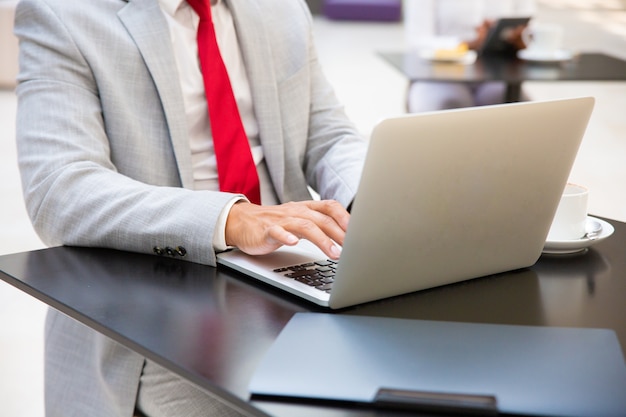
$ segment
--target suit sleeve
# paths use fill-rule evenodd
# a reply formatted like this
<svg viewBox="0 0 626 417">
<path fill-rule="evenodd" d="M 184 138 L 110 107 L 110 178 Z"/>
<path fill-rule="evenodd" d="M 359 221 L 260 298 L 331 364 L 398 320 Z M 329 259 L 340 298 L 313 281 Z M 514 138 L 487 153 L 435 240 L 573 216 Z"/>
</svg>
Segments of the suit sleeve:
<svg viewBox="0 0 626 417">
<path fill-rule="evenodd" d="M 314 41 L 312 19 L 305 5 L 299 11 L 296 6 L 304 2 L 291 2 L 289 7 L 279 0 L 281 4 L 272 15 L 273 20 L 268 23 L 268 31 L 273 32 L 272 39 L 284 39 L 273 44 L 274 67 L 279 81 L 278 89 L 287 159 L 285 165 L 287 181 L 294 181 L 304 174 L 304 181 L 324 199 L 336 199 L 346 208 L 356 195 L 367 148 L 367 142 L 346 115 L 344 107 L 336 95 L 334 89 L 325 75 L 318 56 Z M 298 22 L 290 25 L 279 23 L 287 20 Z"/>
<path fill-rule="evenodd" d="M 135 141 L 136 137 L 124 137 L 124 131 L 152 140 L 151 123 L 146 123 L 145 131 L 133 130 L 140 117 L 151 118 L 147 112 L 130 115 L 117 115 L 114 106 L 105 107 L 106 91 L 101 89 L 94 75 L 97 53 L 87 58 L 85 45 L 77 41 L 88 29 L 72 22 L 72 16 L 59 16 L 62 3 L 23 0 L 17 8 L 15 31 L 20 40 L 20 72 L 17 89 L 18 103 L 17 130 L 18 157 L 26 206 L 35 229 L 47 245 L 103 246 L 124 250 L 173 256 L 200 263 L 215 265 L 215 254 L 212 247 L 213 228 L 222 209 L 232 195 L 212 192 L 198 192 L 182 188 L 176 169 L 176 163 L 166 150 L 155 152 L 161 159 L 137 159 L 134 164 L 119 165 L 113 162 L 110 138 L 114 133 L 120 149 L 119 143 Z M 142 164 L 150 165 L 151 177 L 139 178 L 128 173 L 138 172 Z M 112 119 L 126 122 L 117 124 L 120 132 L 112 133 Z M 94 44 L 90 46 L 95 52 L 103 46 Z M 145 80 L 131 80 L 139 84 Z M 121 70 L 110 67 L 111 72 Z"/>
</svg>

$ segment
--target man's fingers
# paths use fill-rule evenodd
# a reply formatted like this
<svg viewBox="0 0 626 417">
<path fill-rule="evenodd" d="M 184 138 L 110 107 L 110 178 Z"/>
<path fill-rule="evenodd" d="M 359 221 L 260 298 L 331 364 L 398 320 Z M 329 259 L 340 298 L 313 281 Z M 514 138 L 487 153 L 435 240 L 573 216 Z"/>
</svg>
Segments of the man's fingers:
<svg viewBox="0 0 626 417">
<path fill-rule="evenodd" d="M 337 244 L 342 245 L 350 216 L 348 212 L 336 201 L 308 201 L 287 203 L 277 206 L 258 206 L 247 203 L 236 204 L 231 210 L 226 226 L 226 240 L 227 244 L 238 247 L 245 252 L 252 254 L 259 254 L 268 253 L 283 245 L 295 245 L 299 239 L 305 238 L 315 244 L 331 259 L 339 259 L 340 251 Z"/>
<path fill-rule="evenodd" d="M 325 250 L 330 244 L 330 240 L 336 242 L 340 245 L 343 245 L 344 240 L 350 217 L 350 215 L 337 201 L 312 201 L 304 203 L 305 207 L 300 206 L 301 212 L 294 216 L 295 221 L 289 224 L 287 228 L 297 235 L 308 239 Z"/>
<path fill-rule="evenodd" d="M 322 214 L 333 220 L 342 230 L 344 232 L 346 231 L 349 223 L 350 215 L 343 206 L 340 205 L 337 201 L 331 200 L 325 200 L 321 201 L 310 201 L 306 203 L 309 208 L 314 211 Z"/>
<path fill-rule="evenodd" d="M 282 222 L 280 227 L 272 228 L 270 238 L 281 241 L 284 245 L 291 245 L 290 241 L 282 240 L 282 236 L 292 236 L 301 239 L 306 239 L 322 250 L 326 256 L 332 259 L 339 259 L 341 252 L 333 238 L 329 237 L 329 234 L 314 222 L 308 219 L 299 218 L 295 218 L 288 221 Z M 343 234 L 338 237 L 343 241 Z M 277 230 L 280 228 L 282 231 Z"/>
<path fill-rule="evenodd" d="M 272 241 L 268 242 L 271 244 L 273 240 L 274 241 L 279 244 L 282 245 L 292 246 L 297 244 L 300 238 L 298 236 L 291 232 L 278 225 L 272 225 L 268 230 L 268 236 Z"/>
</svg>

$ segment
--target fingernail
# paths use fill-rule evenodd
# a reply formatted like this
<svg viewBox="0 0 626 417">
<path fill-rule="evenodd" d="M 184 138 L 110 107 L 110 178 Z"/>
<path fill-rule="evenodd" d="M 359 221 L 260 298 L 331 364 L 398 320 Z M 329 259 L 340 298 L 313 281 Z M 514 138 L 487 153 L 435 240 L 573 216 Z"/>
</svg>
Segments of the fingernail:
<svg viewBox="0 0 626 417">
<path fill-rule="evenodd" d="M 336 245 L 332 245 L 330 249 L 331 255 L 336 258 L 339 258 L 341 254 L 341 251 Z"/>
<path fill-rule="evenodd" d="M 298 237 L 292 234 L 290 234 L 287 238 L 288 244 L 296 245 L 299 241 Z"/>
</svg>

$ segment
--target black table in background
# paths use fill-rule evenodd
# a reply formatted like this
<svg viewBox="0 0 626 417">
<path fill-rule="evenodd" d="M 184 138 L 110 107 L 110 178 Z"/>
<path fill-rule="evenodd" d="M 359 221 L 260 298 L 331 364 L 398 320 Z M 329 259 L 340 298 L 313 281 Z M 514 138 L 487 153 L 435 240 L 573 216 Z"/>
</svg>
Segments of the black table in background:
<svg viewBox="0 0 626 417">
<path fill-rule="evenodd" d="M 326 311 L 233 272 L 171 259 L 106 249 L 67 247 L 56 247 L 43 250 L 0 256 L 0 278 L 34 297 L 208 390 L 258 413 L 289 417 L 313 415 L 322 417 L 385 416 L 407 416 L 405 412 L 379 412 L 373 409 L 328 403 L 282 402 L 250 399 L 247 385 L 257 365 L 283 327 L 297 311 Z M 585 254 L 574 256 L 544 256 L 532 267 L 365 304 L 332 313 L 482 323 L 609 328 L 617 333 L 623 352 L 626 346 L 626 224 L 609 220 L 615 227 L 615 234 L 594 246 Z M 308 360 L 319 360 L 322 367 L 324 352 L 314 352 L 304 352 Z"/>
<path fill-rule="evenodd" d="M 521 84 L 525 81 L 626 81 L 626 61 L 603 53 L 581 53 L 566 61 L 544 63 L 524 61 L 515 57 L 479 56 L 474 64 L 467 65 L 443 62 L 435 62 L 423 59 L 415 52 L 384 52 L 379 54 L 383 59 L 403 74 L 410 81 L 480 82 L 489 81 L 504 81 L 507 85 L 505 102 L 515 102 L 520 100 Z"/>
</svg>

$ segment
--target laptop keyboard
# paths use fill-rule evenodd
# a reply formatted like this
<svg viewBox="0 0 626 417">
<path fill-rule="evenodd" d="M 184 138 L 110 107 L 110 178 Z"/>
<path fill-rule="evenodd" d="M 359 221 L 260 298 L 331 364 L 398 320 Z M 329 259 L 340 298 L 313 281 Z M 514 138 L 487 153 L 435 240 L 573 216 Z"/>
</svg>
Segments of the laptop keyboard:
<svg viewBox="0 0 626 417">
<path fill-rule="evenodd" d="M 337 266 L 337 261 L 326 259 L 306 263 L 278 268 L 273 270 L 273 272 L 282 273 L 285 277 L 290 278 L 314 288 L 329 293 L 332 287 Z"/>
</svg>

